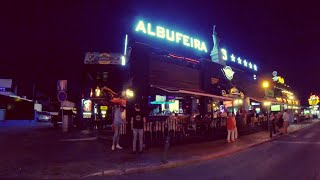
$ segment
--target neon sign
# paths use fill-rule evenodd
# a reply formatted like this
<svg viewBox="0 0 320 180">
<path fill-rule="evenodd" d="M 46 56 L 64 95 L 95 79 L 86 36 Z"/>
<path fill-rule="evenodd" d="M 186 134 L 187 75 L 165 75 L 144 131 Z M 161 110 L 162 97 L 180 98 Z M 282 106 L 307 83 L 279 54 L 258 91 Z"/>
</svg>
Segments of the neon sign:
<svg viewBox="0 0 320 180">
<path fill-rule="evenodd" d="M 145 23 L 144 21 L 140 20 L 136 26 L 135 29 L 136 32 L 145 34 L 163 39 L 165 39 L 168 41 L 175 42 L 179 44 L 183 44 L 185 46 L 190 47 L 196 49 L 200 51 L 207 52 L 207 48 L 205 42 L 201 41 L 200 40 L 181 33 L 171 30 L 168 29 L 158 25 L 154 26 L 150 23 Z"/>
<path fill-rule="evenodd" d="M 309 99 L 308 98 L 309 105 L 314 106 L 318 104 L 319 102 L 319 97 L 314 95 L 311 95 Z"/>
<path fill-rule="evenodd" d="M 226 78 L 231 81 L 233 78 L 234 73 L 235 73 L 230 66 L 227 66 L 222 69 L 222 70 Z"/>
<path fill-rule="evenodd" d="M 285 82 L 284 78 L 280 76 L 278 76 L 277 71 L 273 71 L 272 75 L 275 76 L 271 79 L 274 79 L 272 80 L 281 84 L 284 84 Z"/>
<path fill-rule="evenodd" d="M 250 62 L 244 59 L 242 60 L 240 57 L 236 58 L 234 54 L 230 54 L 232 55 L 230 57 L 232 62 L 236 62 L 240 65 L 244 65 L 242 66 L 246 67 L 250 69 L 253 69 L 255 71 L 259 70 L 258 69 L 257 65 Z M 223 49 L 223 48 L 220 50 L 221 54 L 221 58 L 225 61 L 229 60 L 228 59 L 228 54 L 226 50 L 227 49 Z"/>
</svg>

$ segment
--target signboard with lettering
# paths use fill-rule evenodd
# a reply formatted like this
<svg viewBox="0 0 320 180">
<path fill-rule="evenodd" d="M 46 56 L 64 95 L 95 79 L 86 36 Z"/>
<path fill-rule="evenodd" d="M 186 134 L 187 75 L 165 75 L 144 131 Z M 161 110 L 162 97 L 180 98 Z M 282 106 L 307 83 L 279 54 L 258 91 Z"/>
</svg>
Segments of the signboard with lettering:
<svg viewBox="0 0 320 180">
<path fill-rule="evenodd" d="M 272 78 L 274 82 L 280 83 L 281 84 L 285 84 L 285 81 L 283 77 L 279 76 L 278 77 L 277 71 L 273 71 L 272 76 L 273 74 L 273 78 Z"/>
<path fill-rule="evenodd" d="M 157 24 L 153 24 L 150 22 L 146 22 L 142 20 L 138 20 L 134 27 L 134 31 L 138 34 L 146 35 L 155 39 L 159 39 L 164 41 L 178 44 L 188 48 L 191 48 L 204 53 L 208 53 L 208 49 L 205 42 L 193 36 L 188 35 L 180 32 L 173 29 L 169 29 L 161 25 Z M 225 64 L 224 61 L 229 61 L 242 66 L 253 71 L 258 71 L 257 65 L 246 59 L 241 59 L 238 55 L 237 57 L 233 54 L 228 54 L 227 50 L 223 48 L 218 49 L 219 45 L 219 40 L 218 42 L 216 35 L 215 28 L 214 26 L 212 35 L 213 37 L 213 49 L 211 53 L 209 51 L 211 58 L 212 56 L 212 61 L 216 62 L 215 59 L 218 58 L 220 64 Z"/>
<path fill-rule="evenodd" d="M 234 73 L 235 73 L 230 66 L 227 66 L 222 69 L 222 70 L 226 78 L 231 81 L 233 78 Z"/>
<path fill-rule="evenodd" d="M 123 55 L 118 53 L 107 53 L 91 52 L 87 52 L 85 56 L 84 64 L 114 64 L 118 65 L 121 64 L 121 59 Z"/>
<path fill-rule="evenodd" d="M 163 39 L 169 42 L 173 42 L 184 45 L 184 46 L 198 50 L 203 52 L 207 52 L 207 47 L 205 43 L 205 42 L 191 36 L 169 29 L 159 25 L 154 25 L 149 22 L 145 22 L 141 20 L 140 20 L 135 27 L 135 31 L 138 33 L 147 34 L 145 35 L 152 36 L 158 38 Z"/>
</svg>

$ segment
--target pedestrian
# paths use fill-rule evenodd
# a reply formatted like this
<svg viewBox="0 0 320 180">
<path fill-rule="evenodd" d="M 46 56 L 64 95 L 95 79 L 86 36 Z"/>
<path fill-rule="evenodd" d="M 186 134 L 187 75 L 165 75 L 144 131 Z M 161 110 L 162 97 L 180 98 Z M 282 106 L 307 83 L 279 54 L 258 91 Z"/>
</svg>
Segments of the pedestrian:
<svg viewBox="0 0 320 180">
<path fill-rule="evenodd" d="M 123 120 L 121 116 L 121 112 L 123 112 L 125 108 L 124 106 L 116 105 L 114 107 L 114 113 L 113 128 L 114 132 L 112 148 L 111 148 L 113 152 L 116 148 L 118 149 L 122 149 L 122 148 L 119 144 L 120 137 L 120 133 L 121 127 L 123 123 Z"/>
<path fill-rule="evenodd" d="M 275 120 L 276 124 L 276 129 L 280 134 L 280 135 L 284 134 L 282 133 L 283 121 L 283 120 L 281 112 L 279 112 L 278 114 L 277 112 L 276 118 L 276 122 Z"/>
<path fill-rule="evenodd" d="M 272 134 L 276 134 L 276 129 L 275 124 L 276 118 L 274 114 L 274 113 L 271 112 L 270 116 L 270 120 L 271 126 L 270 125 L 271 131 L 274 133 Z"/>
<path fill-rule="evenodd" d="M 289 125 L 290 116 L 287 110 L 288 109 L 286 109 L 283 114 L 282 116 L 283 120 L 283 132 L 286 136 L 288 134 L 287 130 Z"/>
<path fill-rule="evenodd" d="M 234 139 L 237 140 L 238 140 L 238 136 L 237 123 L 236 119 L 234 114 L 232 112 L 232 119 L 235 127 L 234 132 Z"/>
<path fill-rule="evenodd" d="M 134 107 L 135 109 L 131 118 L 131 125 L 133 133 L 133 153 L 136 153 L 136 145 L 138 137 L 139 135 L 139 153 L 142 153 L 143 151 L 143 131 L 144 123 L 146 122 L 146 118 L 145 118 L 140 110 L 140 105 L 136 103 Z"/>
<path fill-rule="evenodd" d="M 227 140 L 228 142 L 235 141 L 235 136 L 234 138 L 235 130 L 235 123 L 234 118 L 233 118 L 231 113 L 228 114 L 227 123 L 227 132 L 228 130 Z"/>
</svg>

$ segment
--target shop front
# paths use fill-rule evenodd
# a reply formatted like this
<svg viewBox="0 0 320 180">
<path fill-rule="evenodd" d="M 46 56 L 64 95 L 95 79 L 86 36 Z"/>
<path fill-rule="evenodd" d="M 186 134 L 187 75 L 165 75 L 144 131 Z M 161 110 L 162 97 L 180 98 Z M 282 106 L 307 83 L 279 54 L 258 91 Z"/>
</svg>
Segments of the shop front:
<svg viewBox="0 0 320 180">
<path fill-rule="evenodd" d="M 215 31 L 212 36 L 214 46 L 211 52 L 208 52 L 208 48 L 206 42 L 194 38 L 188 35 L 177 33 L 173 33 L 168 29 L 160 27 L 154 28 L 151 23 L 146 23 L 139 21 L 134 30 L 133 39 L 139 39 L 140 43 L 137 40 L 131 43 L 127 66 L 129 70 L 129 75 L 128 82 L 132 83 L 129 88 L 133 90 L 135 94 L 134 98 L 128 101 L 128 119 L 130 116 L 130 111 L 135 103 L 139 103 L 147 117 L 147 123 L 145 129 L 146 133 L 149 134 L 151 139 L 155 139 L 160 136 L 163 137 L 168 133 L 172 133 L 180 137 L 189 137 L 192 135 L 206 135 L 206 137 L 213 137 L 220 133 L 225 133 L 227 112 L 239 115 L 238 121 L 240 128 L 247 127 L 243 116 L 242 120 L 240 116 L 251 109 L 250 101 L 248 99 L 249 96 L 260 97 L 263 92 L 255 89 L 258 88 L 257 65 L 247 60 L 228 53 L 226 49 L 220 48 Z M 152 45 L 146 45 L 142 36 L 145 36 L 151 39 L 156 37 L 158 41 L 168 42 L 168 47 L 159 46 L 153 41 L 147 41 Z M 182 48 L 197 52 L 193 53 L 183 53 Z M 176 42 L 173 48 L 169 45 L 171 40 Z M 199 52 L 205 55 L 199 57 Z M 180 43 L 181 47 L 177 48 Z"/>
</svg>

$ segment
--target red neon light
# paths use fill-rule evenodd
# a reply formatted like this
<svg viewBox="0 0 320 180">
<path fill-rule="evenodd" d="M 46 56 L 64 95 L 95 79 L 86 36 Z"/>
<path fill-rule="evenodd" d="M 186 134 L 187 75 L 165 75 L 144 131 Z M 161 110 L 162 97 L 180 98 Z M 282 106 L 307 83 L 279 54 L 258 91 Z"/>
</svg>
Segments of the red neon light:
<svg viewBox="0 0 320 180">
<path fill-rule="evenodd" d="M 169 54 L 169 56 L 175 58 L 179 59 L 183 59 L 189 61 L 193 63 L 199 63 L 199 61 L 194 59 L 185 57 L 179 56 L 173 54 Z"/>
</svg>

